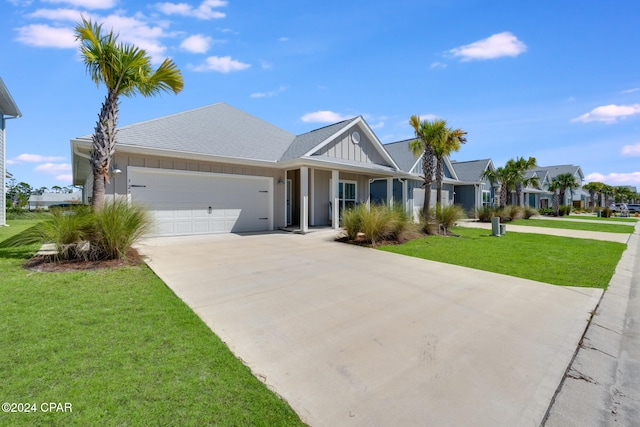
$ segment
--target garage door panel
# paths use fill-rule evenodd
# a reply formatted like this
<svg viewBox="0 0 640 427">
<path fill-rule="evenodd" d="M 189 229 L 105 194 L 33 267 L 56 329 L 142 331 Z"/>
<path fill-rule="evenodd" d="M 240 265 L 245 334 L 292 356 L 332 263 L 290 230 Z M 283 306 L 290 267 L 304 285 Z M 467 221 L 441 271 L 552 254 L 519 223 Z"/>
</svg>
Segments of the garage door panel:
<svg viewBox="0 0 640 427">
<path fill-rule="evenodd" d="M 272 178 L 200 173 L 187 173 L 129 168 L 131 201 L 147 206 L 154 221 L 154 235 L 199 234 L 233 232 L 264 231 L 269 230 L 273 223 L 269 221 L 272 207 L 270 202 L 272 182 Z"/>
</svg>

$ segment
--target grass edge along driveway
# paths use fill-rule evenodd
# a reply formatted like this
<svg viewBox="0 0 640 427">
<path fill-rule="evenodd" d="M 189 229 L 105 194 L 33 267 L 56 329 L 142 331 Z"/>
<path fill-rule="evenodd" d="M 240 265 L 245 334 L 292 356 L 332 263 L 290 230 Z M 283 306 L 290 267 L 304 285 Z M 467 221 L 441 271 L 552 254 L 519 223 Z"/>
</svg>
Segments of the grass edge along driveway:
<svg viewBox="0 0 640 427">
<path fill-rule="evenodd" d="M 605 232 L 625 234 L 633 234 L 635 223 L 620 223 L 616 224 L 608 223 L 597 223 L 573 221 L 536 219 L 523 219 L 506 223 L 511 225 L 538 227 L 578 230 L 588 231 Z"/>
<path fill-rule="evenodd" d="M 592 287 L 606 289 L 627 244 L 611 242 L 525 233 L 510 232 L 501 237 L 490 236 L 490 230 L 456 227 L 450 230 L 461 237 L 430 236 L 410 241 L 402 245 L 381 246 L 377 249 L 420 258 L 533 280 L 563 286 Z"/>
<path fill-rule="evenodd" d="M 145 265 L 93 271 L 58 273 L 41 273 L 24 270 L 21 265 L 38 247 L 0 248 L 0 340 L 4 349 L 0 354 L 0 395 L 3 402 L 29 404 L 30 412 L 0 412 L 0 426 L 42 425 L 63 426 L 84 426 L 89 425 L 122 426 L 178 425 L 183 426 L 224 425 L 266 425 L 299 426 L 304 425 L 288 404 L 270 391 L 234 356 L 223 342 Z M 10 227 L 0 227 L 0 242 L 36 222 L 24 223 L 13 221 Z M 41 405 L 48 402 L 70 404 L 71 412 L 43 412 Z"/>
</svg>

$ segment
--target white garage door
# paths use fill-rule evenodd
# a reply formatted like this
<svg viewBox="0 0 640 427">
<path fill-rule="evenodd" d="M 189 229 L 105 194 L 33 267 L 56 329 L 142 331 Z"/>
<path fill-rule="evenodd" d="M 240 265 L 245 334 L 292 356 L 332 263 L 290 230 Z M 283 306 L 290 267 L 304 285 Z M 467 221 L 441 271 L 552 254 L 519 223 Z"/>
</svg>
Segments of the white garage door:
<svg viewBox="0 0 640 427">
<path fill-rule="evenodd" d="M 128 171 L 128 181 L 129 192 L 132 202 L 142 204 L 150 210 L 154 224 L 152 234 L 159 236 L 237 232 L 267 231 L 273 229 L 272 212 L 272 196 L 273 178 L 264 177 L 165 170 L 130 167 Z"/>
</svg>

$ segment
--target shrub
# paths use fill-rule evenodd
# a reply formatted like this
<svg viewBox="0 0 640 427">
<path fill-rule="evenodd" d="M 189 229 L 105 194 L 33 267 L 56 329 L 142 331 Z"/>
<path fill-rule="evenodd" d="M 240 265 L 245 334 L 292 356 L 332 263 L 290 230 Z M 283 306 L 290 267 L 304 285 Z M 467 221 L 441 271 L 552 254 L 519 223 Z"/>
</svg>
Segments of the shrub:
<svg viewBox="0 0 640 427">
<path fill-rule="evenodd" d="M 538 212 L 542 215 L 550 216 L 554 216 L 554 212 L 553 208 L 541 208 Z"/>
<path fill-rule="evenodd" d="M 493 207 L 488 206 L 484 206 L 481 208 L 476 210 L 476 215 L 480 222 L 491 222 L 491 218 L 496 215 L 495 214 L 495 210 L 496 211 Z"/>
<path fill-rule="evenodd" d="M 375 245 L 382 239 L 397 239 L 400 235 L 407 227 L 409 219 L 401 206 L 390 207 L 385 205 L 372 205 L 368 208 L 366 204 L 361 204 L 352 209 L 345 210 L 342 214 L 343 227 L 348 239 L 356 240 L 361 232 L 366 242 Z"/>
<path fill-rule="evenodd" d="M 524 209 L 523 215 L 524 219 L 530 219 L 530 218 L 539 214 L 537 210 L 529 206 L 526 206 Z"/>
<path fill-rule="evenodd" d="M 362 222 L 364 217 L 366 213 L 367 206 L 364 204 L 359 204 L 353 208 L 344 210 L 342 213 L 342 225 L 349 240 L 356 240 L 357 236 L 362 230 Z"/>
<path fill-rule="evenodd" d="M 601 217 L 607 218 L 611 217 L 612 213 L 612 211 L 610 208 L 606 207 L 600 211 Z"/>
<path fill-rule="evenodd" d="M 134 243 L 142 237 L 149 229 L 151 222 L 145 209 L 137 205 L 130 204 L 126 201 L 119 200 L 112 203 L 106 202 L 102 210 L 95 212 L 94 229 L 91 243 L 96 247 L 97 251 L 96 256 L 100 258 L 110 259 L 125 258 L 128 251 Z"/>
<path fill-rule="evenodd" d="M 435 210 L 434 215 L 438 224 L 443 226 L 446 230 L 447 229 L 455 225 L 456 222 L 466 217 L 466 216 L 462 207 L 457 205 L 450 205 L 441 207 Z"/>
<path fill-rule="evenodd" d="M 129 205 L 125 200 L 113 203 L 106 203 L 102 211 L 94 212 L 90 206 L 80 206 L 71 210 L 53 209 L 49 218 L 33 227 L 3 242 L 3 246 L 20 246 L 30 244 L 54 243 L 58 252 L 54 259 L 113 259 L 125 257 L 132 245 L 148 231 L 150 222 L 144 209 L 135 205 Z"/>
<path fill-rule="evenodd" d="M 73 212 L 57 209 L 51 210 L 50 217 L 46 220 L 4 242 L 8 246 L 18 246 L 32 244 L 54 243 L 57 251 L 56 259 L 63 259 L 86 258 L 87 252 L 81 249 L 85 246 L 81 243 L 89 240 L 92 234 L 94 217 L 91 210 L 88 206 L 84 206 Z"/>
<path fill-rule="evenodd" d="M 571 211 L 571 206 L 560 205 L 559 208 L 558 212 L 559 216 L 562 216 L 569 215 Z"/>
<path fill-rule="evenodd" d="M 524 217 L 524 209 L 521 207 L 517 205 L 508 205 L 503 209 L 505 218 L 509 218 L 508 221 L 512 221 L 520 219 Z"/>
</svg>

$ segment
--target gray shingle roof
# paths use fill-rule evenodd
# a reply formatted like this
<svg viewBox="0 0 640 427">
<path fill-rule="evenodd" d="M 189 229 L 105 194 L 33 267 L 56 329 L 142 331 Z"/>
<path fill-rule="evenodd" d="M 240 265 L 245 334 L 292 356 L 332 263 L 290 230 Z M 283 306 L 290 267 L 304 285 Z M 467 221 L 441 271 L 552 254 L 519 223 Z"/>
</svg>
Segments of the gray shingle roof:
<svg viewBox="0 0 640 427">
<path fill-rule="evenodd" d="M 401 170 L 405 172 L 409 173 L 418 160 L 409 149 L 409 142 L 415 140 L 414 138 L 385 144 L 383 146 L 390 155 Z"/>
<path fill-rule="evenodd" d="M 324 141 L 331 136 L 345 128 L 359 117 L 343 121 L 327 126 L 299 135 L 295 138 L 289 147 L 285 152 L 280 159 L 282 161 L 299 158 Z"/>
<path fill-rule="evenodd" d="M 281 158 L 296 136 L 249 114 L 224 103 L 218 103 L 207 106 L 122 127 L 118 129 L 117 140 L 119 145 L 135 147 L 139 147 L 216 156 L 276 162 Z M 92 139 L 90 134 L 79 139 Z"/>
<path fill-rule="evenodd" d="M 478 182 L 482 180 L 482 175 L 488 166 L 492 159 L 480 159 L 482 160 L 466 161 L 462 162 L 452 161 L 451 163 L 459 180 L 463 182 Z"/>
<path fill-rule="evenodd" d="M 550 178 L 553 178 L 561 174 L 569 173 L 573 175 L 579 170 L 580 170 L 580 166 L 572 165 L 558 165 L 554 166 L 542 166 L 535 169 L 535 171 L 541 172 L 543 174 L 548 171 Z"/>
</svg>

